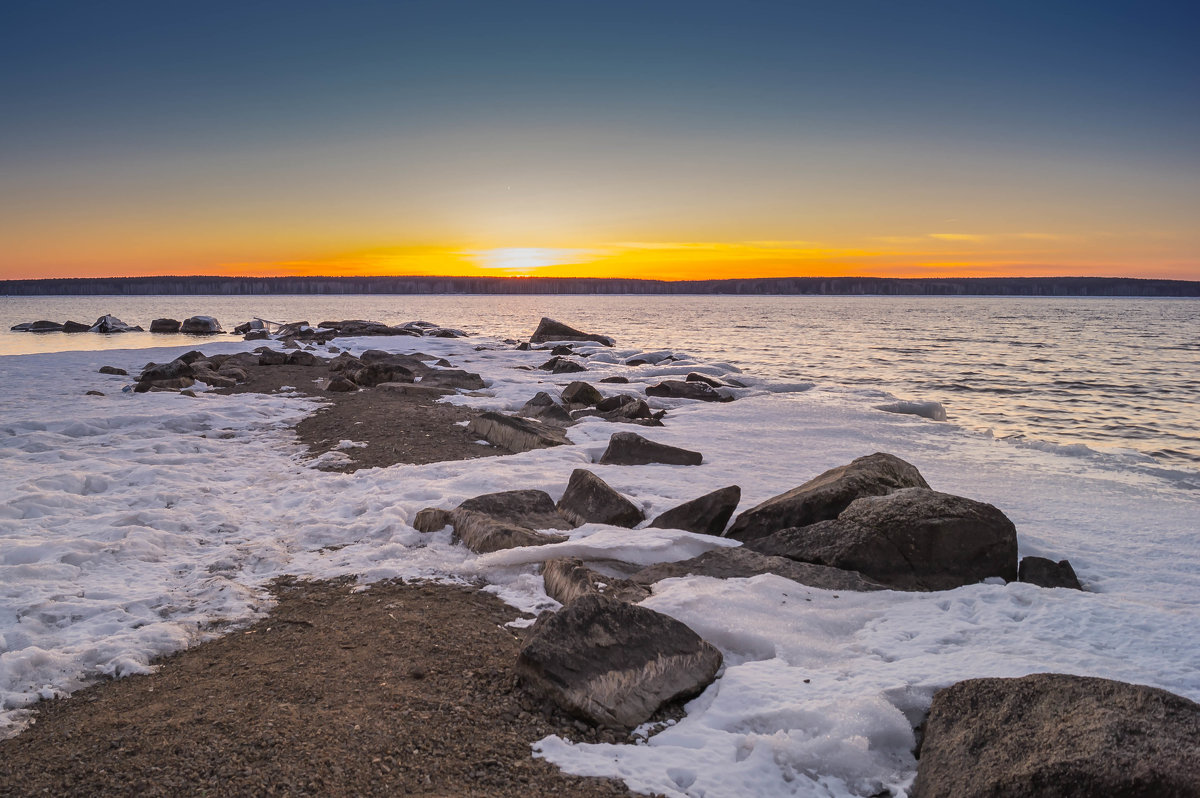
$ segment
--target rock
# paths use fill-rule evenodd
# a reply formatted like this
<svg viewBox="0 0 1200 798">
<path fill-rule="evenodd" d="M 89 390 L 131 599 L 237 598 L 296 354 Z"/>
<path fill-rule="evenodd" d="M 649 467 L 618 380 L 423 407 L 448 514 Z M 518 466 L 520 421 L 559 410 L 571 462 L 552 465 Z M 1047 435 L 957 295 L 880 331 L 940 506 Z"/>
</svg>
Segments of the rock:
<svg viewBox="0 0 1200 798">
<path fill-rule="evenodd" d="M 628 395 L 621 395 L 607 398 L 598 403 L 594 409 L 583 409 L 572 412 L 572 418 L 577 419 L 585 417 L 598 417 L 610 422 L 619 422 L 636 423 L 647 426 L 662 426 L 660 419 L 665 415 L 665 411 L 655 414 L 645 401 Z"/>
<path fill-rule="evenodd" d="M 575 468 L 571 475 L 565 492 L 556 506 L 559 512 L 576 524 L 599 523 L 631 528 L 645 519 L 644 514 L 639 508 L 590 471 Z"/>
<path fill-rule="evenodd" d="M 450 511 L 438 508 L 424 508 L 417 513 L 413 521 L 412 525 L 417 531 L 425 533 L 433 533 L 452 525 Z"/>
<path fill-rule="evenodd" d="M 483 378 L 478 374 L 456 369 L 437 369 L 429 371 L 422 379 L 421 383 L 456 389 L 477 390 L 486 387 Z"/>
<path fill-rule="evenodd" d="M 944 407 L 941 403 L 934 401 L 921 402 L 905 401 L 899 401 L 892 403 L 876 406 L 874 409 L 892 413 L 915 415 L 936 421 L 947 421 L 947 416 Z"/>
<path fill-rule="evenodd" d="M 612 434 L 607 448 L 600 459 L 599 464 L 628 465 L 636 465 L 656 463 L 679 465 L 700 465 L 703 459 L 700 453 L 651 441 L 632 432 L 620 432 Z"/>
<path fill-rule="evenodd" d="M 154 380 L 142 380 L 135 384 L 134 391 L 140 393 L 151 391 L 177 391 L 189 388 L 195 384 L 195 380 L 188 376 L 179 376 L 179 377 Z"/>
<path fill-rule="evenodd" d="M 542 490 L 513 490 L 481 495 L 464 501 L 455 509 L 486 515 L 501 521 L 520 525 L 530 529 L 553 529 L 568 530 L 573 529 L 578 525 L 559 512 L 550 496 Z"/>
<path fill-rule="evenodd" d="M 883 495 L 899 489 L 913 487 L 929 487 L 914 466 L 890 454 L 877 453 L 856 459 L 849 464 L 832 469 L 785 493 L 774 497 L 740 514 L 726 535 L 744 541 L 767 535 L 784 528 L 805 526 L 823 520 L 836 518 L 852 501 L 863 496 Z"/>
<path fill-rule="evenodd" d="M 1200 797 L 1200 704 L 1158 688 L 1091 677 L 1043 673 L 1013 679 L 989 678 L 962 681 L 936 693 L 925 726 L 916 779 L 910 794 L 916 798 L 985 797 L 993 798 L 1087 798 L 1091 796 Z"/>
<path fill-rule="evenodd" d="M 555 374 L 571 373 L 587 371 L 586 367 L 566 357 L 554 357 L 537 368 L 548 371 Z"/>
<path fill-rule="evenodd" d="M 288 362 L 289 354 L 280 351 L 271 349 L 267 349 L 259 354 L 259 365 L 264 366 L 284 365 Z"/>
<path fill-rule="evenodd" d="M 887 589 L 883 585 L 852 571 L 800 562 L 777 556 L 770 556 L 742 547 L 713 549 L 697 557 L 679 562 L 661 563 L 644 568 L 632 575 L 631 582 L 642 585 L 649 585 L 665 579 L 693 575 L 720 578 L 747 578 L 767 573 L 774 574 L 808 586 L 821 589 L 863 592 Z"/>
<path fill-rule="evenodd" d="M 562 407 L 546 392 L 539 392 L 516 412 L 520 417 L 537 419 L 547 423 L 565 426 L 573 424 L 574 420 L 568 412 Z"/>
<path fill-rule="evenodd" d="M 565 711 L 595 725 L 628 731 L 644 722 L 665 703 L 699 694 L 714 678 L 723 661 L 720 652 L 681 622 L 651 610 L 600 595 L 584 595 L 553 615 L 544 616 L 531 629 L 515 668 L 524 686 L 546 696 Z"/>
<path fill-rule="evenodd" d="M 585 567 L 582 561 L 576 558 L 560 558 L 545 562 L 542 568 L 545 593 L 565 606 L 583 595 L 598 594 L 621 601 L 636 603 L 648 597 L 651 591 L 647 588 L 627 580 L 605 576 Z"/>
<path fill-rule="evenodd" d="M 652 386 L 648 386 L 645 390 L 648 396 L 705 401 L 722 402 L 733 401 L 733 397 L 723 395 L 705 382 L 690 382 L 675 380 L 666 380 Z"/>
<path fill-rule="evenodd" d="M 287 357 L 287 364 L 291 365 L 309 367 L 325 365 L 326 361 L 318 356 L 303 350 L 298 350 L 290 353 Z"/>
<path fill-rule="evenodd" d="M 198 350 L 191 350 L 177 357 L 176 360 L 186 363 L 191 364 L 201 360 L 206 359 L 204 354 Z"/>
<path fill-rule="evenodd" d="M 342 375 L 335 375 L 329 382 L 324 389 L 328 392 L 343 392 L 347 393 L 359 390 L 359 385 L 355 382 Z"/>
<path fill-rule="evenodd" d="M 261 319 L 256 318 L 236 326 L 232 329 L 232 333 L 245 335 L 251 332 L 267 332 L 267 325 L 265 321 Z M 165 320 L 173 322 L 175 320 Z"/>
<path fill-rule="evenodd" d="M 236 386 L 236 380 L 230 377 L 223 376 L 209 369 L 194 369 L 193 378 L 197 381 L 201 382 L 215 388 L 230 388 Z"/>
<path fill-rule="evenodd" d="M 908 488 L 883 496 L 870 496 L 856 500 L 836 518 L 803 527 L 786 529 L 748 542 L 747 546 L 764 553 L 817 564 L 857 571 L 890 587 L 903 590 L 946 590 L 996 577 L 1012 582 L 1017 576 L 1017 547 L 1015 526 L 1000 510 L 989 504 L 921 488 Z"/>
<path fill-rule="evenodd" d="M 139 381 L 145 382 L 177 379 L 181 377 L 193 377 L 194 370 L 189 360 L 180 357 L 165 364 L 149 364 L 142 372 L 139 377 Z"/>
<path fill-rule="evenodd" d="M 630 380 L 626 377 L 617 375 L 603 378 L 598 381 L 602 383 L 621 384 L 628 384 Z"/>
<path fill-rule="evenodd" d="M 574 351 L 571 345 L 564 344 L 555 346 L 551 350 L 551 356 L 564 356 L 573 354 Z"/>
<path fill-rule="evenodd" d="M 217 371 L 220 376 L 231 378 L 240 383 L 248 380 L 248 374 L 244 369 L 237 367 L 227 365 L 222 367 Z"/>
<path fill-rule="evenodd" d="M 605 346 L 614 346 L 615 342 L 611 337 L 586 333 L 544 316 L 530 339 L 530 344 L 544 343 L 550 341 L 591 341 L 600 343 Z"/>
<path fill-rule="evenodd" d="M 455 393 L 450 389 L 419 384 L 396 382 L 385 382 L 376 386 L 374 390 L 409 396 L 433 399 Z"/>
<path fill-rule="evenodd" d="M 515 347 L 519 351 L 528 351 L 532 348 L 528 342 L 522 342 Z"/>
<path fill-rule="evenodd" d="M 89 331 L 102 333 L 139 332 L 144 330 L 139 326 L 132 326 L 111 315 L 106 315 L 99 318 L 89 329 Z"/>
<path fill-rule="evenodd" d="M 65 333 L 74 333 L 87 332 L 91 329 L 89 325 L 74 321 L 68 320 L 63 325 L 62 331 Z"/>
<path fill-rule="evenodd" d="M 598 400 L 595 404 L 597 410 L 603 412 L 608 412 L 619 409 L 629 404 L 643 401 L 636 397 L 626 394 L 620 394 Z"/>
<path fill-rule="evenodd" d="M 98 370 L 99 373 L 122 376 L 127 376 L 128 372 L 124 369 L 106 365 L 100 367 Z"/>
<path fill-rule="evenodd" d="M 1018 566 L 1018 581 L 1032 584 L 1046 588 L 1068 588 L 1078 590 L 1083 589 L 1069 561 L 1064 559 L 1056 563 L 1050 559 L 1033 556 L 1023 557 Z"/>
<path fill-rule="evenodd" d="M 673 362 L 676 359 L 672 350 L 659 350 L 652 352 L 644 352 L 635 357 L 626 360 L 626 364 L 631 366 L 650 365 Z"/>
<path fill-rule="evenodd" d="M 738 485 L 723 488 L 682 504 L 663 513 L 650 522 L 649 527 L 679 529 L 700 534 L 721 535 L 741 499 L 741 491 Z"/>
<path fill-rule="evenodd" d="M 159 318 L 152 321 L 150 325 L 150 333 L 178 333 L 181 329 L 182 323 L 178 320 L 167 318 Z"/>
<path fill-rule="evenodd" d="M 562 401 L 567 404 L 573 404 L 589 406 L 593 406 L 602 401 L 604 397 L 596 388 L 584 381 L 575 381 L 568 384 L 561 393 Z"/>
<path fill-rule="evenodd" d="M 480 513 L 468 511 L 459 508 L 452 512 L 452 522 L 456 539 L 473 552 L 483 554 L 505 549 L 562 542 L 568 539 L 561 535 L 538 533 L 524 526 L 508 522 Z"/>
<path fill-rule="evenodd" d="M 721 381 L 706 375 L 696 372 L 689 372 L 685 378 L 685 382 L 697 382 L 702 383 L 714 388 L 727 387 Z"/>
<path fill-rule="evenodd" d="M 312 337 L 318 332 L 310 326 L 307 321 L 299 321 L 283 324 L 277 329 L 275 334 L 276 338 L 283 340 L 298 337 L 303 338 Z"/>
<path fill-rule="evenodd" d="M 100 396 L 102 397 L 106 395 L 102 392 L 94 390 L 89 390 L 85 392 L 85 395 L 92 396 Z"/>
<path fill-rule="evenodd" d="M 373 387 L 383 383 L 412 382 L 415 378 L 413 371 L 401 365 L 385 361 L 379 361 L 367 363 L 360 361 L 345 362 L 342 372 L 343 377 L 354 382 L 363 387 Z"/>
<path fill-rule="evenodd" d="M 244 334 L 244 340 L 250 341 L 257 340 L 265 340 L 271 338 L 267 330 L 252 330 Z"/>
<path fill-rule="evenodd" d="M 514 453 L 562 445 L 570 445 L 570 441 L 561 428 L 531 419 L 509 416 L 489 410 L 472 419 L 467 431 L 486 440 L 490 443 Z"/>
<path fill-rule="evenodd" d="M 38 320 L 38 321 L 22 323 L 10 327 L 10 331 L 21 332 L 58 332 L 63 331 L 64 325 L 60 323 L 46 320 Z"/>
</svg>

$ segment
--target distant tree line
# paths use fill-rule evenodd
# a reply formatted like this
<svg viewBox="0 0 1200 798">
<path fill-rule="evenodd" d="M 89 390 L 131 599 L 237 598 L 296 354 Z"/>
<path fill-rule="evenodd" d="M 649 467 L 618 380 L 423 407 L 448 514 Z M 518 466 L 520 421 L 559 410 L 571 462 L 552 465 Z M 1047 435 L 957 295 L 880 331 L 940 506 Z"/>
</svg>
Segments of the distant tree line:
<svg viewBox="0 0 1200 798">
<path fill-rule="evenodd" d="M 109 295 L 124 296 L 173 295 L 479 294 L 712 295 L 870 295 L 1166 297 L 1200 297 L 1200 281 L 1091 277 L 932 278 L 808 277 L 675 281 L 584 278 L 443 277 L 429 276 L 383 277 L 265 277 L 161 276 L 114 278 L 68 278 L 0 281 L 0 295 L 19 296 Z"/>
</svg>

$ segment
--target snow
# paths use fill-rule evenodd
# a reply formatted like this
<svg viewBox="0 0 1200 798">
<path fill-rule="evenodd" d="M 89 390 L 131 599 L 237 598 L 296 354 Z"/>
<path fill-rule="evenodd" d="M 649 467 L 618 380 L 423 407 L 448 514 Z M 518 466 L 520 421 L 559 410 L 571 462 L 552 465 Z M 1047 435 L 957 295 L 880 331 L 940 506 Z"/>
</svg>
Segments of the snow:
<svg viewBox="0 0 1200 798">
<path fill-rule="evenodd" d="M 1002 509 L 1017 525 L 1021 554 L 1070 559 L 1087 592 L 987 583 L 931 594 L 830 592 L 771 576 L 729 580 L 692 577 L 662 581 L 643 605 L 681 619 L 724 652 L 725 669 L 679 722 L 630 745 L 575 744 L 552 736 L 535 744 L 536 754 L 573 773 L 619 777 L 635 790 L 678 796 L 840 796 L 902 793 L 914 775 L 913 732 L 935 690 L 964 678 L 1059 671 L 1151 684 L 1200 700 L 1200 638 L 1194 631 L 1200 603 L 1197 475 L 1163 468 L 1135 454 L 1003 440 L 913 415 L 879 413 L 880 392 L 765 380 L 747 370 L 736 403 L 714 404 L 651 398 L 652 407 L 669 409 L 665 428 L 635 428 L 650 439 L 703 452 L 702 467 L 597 465 L 611 433 L 631 428 L 588 419 L 567 432 L 575 444 L 497 458 L 333 473 L 316 470 L 287 428 L 316 405 L 299 395 L 124 393 L 130 379 L 95 373 L 106 363 L 137 372 L 147 360 L 163 362 L 191 347 L 0 357 L 5 410 L 0 433 L 0 720 L 17 732 L 37 699 L 66 694 L 97 676 L 147 672 L 154 658 L 200 642 L 269 609 L 265 584 L 284 573 L 312 579 L 354 574 L 364 583 L 394 577 L 489 582 L 488 590 L 529 615 L 557 607 L 536 575 L 537 562 L 556 556 L 627 560 L 638 565 L 681 560 L 734 542 L 675 530 L 581 526 L 563 543 L 477 556 L 452 543 L 449 530 L 420 534 L 410 523 L 423 506 L 449 508 L 476 494 L 531 487 L 560 497 L 573 468 L 588 467 L 652 516 L 709 491 L 738 483 L 743 510 L 857 456 L 885 450 L 916 464 L 934 489 L 986 501 Z M 585 345 L 591 372 L 554 376 L 535 369 L 549 353 L 516 351 L 488 339 L 363 338 L 337 342 L 345 350 L 422 351 L 483 375 L 490 387 L 446 400 L 483 409 L 515 410 L 541 389 L 555 393 L 574 379 L 626 375 L 630 385 L 600 385 L 604 392 L 636 393 L 661 379 L 697 371 L 720 378 L 736 371 L 673 351 L 653 352 Z M 230 341 L 204 344 L 205 353 L 247 351 L 262 342 Z M 323 458 L 341 458 L 358 443 L 345 439 Z M 655 354 L 655 365 L 624 366 L 626 359 Z"/>
</svg>

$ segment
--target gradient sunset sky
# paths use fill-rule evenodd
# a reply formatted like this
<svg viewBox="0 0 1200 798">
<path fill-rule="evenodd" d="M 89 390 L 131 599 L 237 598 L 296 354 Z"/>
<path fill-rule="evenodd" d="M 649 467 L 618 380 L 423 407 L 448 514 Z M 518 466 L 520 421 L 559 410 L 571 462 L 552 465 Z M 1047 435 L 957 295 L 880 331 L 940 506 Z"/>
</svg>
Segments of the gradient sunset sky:
<svg viewBox="0 0 1200 798">
<path fill-rule="evenodd" d="M 66 2 L 17 0 L 0 12 L 0 279 L 110 275 L 459 274 L 645 277 L 1101 275 L 1200 279 L 1200 5 L 1195 2 L 573 2 L 255 2 Z"/>
</svg>

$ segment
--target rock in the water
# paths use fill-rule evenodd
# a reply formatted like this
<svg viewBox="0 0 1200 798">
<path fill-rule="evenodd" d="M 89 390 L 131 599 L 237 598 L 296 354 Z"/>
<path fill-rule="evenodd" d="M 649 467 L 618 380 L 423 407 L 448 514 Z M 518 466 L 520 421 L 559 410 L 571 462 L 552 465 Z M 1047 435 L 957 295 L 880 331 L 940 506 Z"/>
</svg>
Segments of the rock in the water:
<svg viewBox="0 0 1200 798">
<path fill-rule="evenodd" d="M 1018 568 L 1018 581 L 1028 583 L 1047 588 L 1067 588 L 1081 590 L 1083 589 L 1069 561 L 1064 559 L 1056 563 L 1050 559 L 1034 556 L 1028 556 L 1021 559 Z"/>
<path fill-rule="evenodd" d="M 874 407 L 875 409 L 891 413 L 915 415 L 936 421 L 947 421 L 947 415 L 943 405 L 935 401 L 918 402 L 912 401 L 899 401 Z"/>
<path fill-rule="evenodd" d="M 989 504 L 921 488 L 909 488 L 883 496 L 864 497 L 855 501 L 834 520 L 822 521 L 805 527 L 785 529 L 747 543 L 752 549 L 805 562 L 857 571 L 892 588 L 904 590 L 945 590 L 979 582 L 993 576 L 1012 582 L 1017 576 L 1017 547 L 1015 527 L 1001 511 Z"/>
<path fill-rule="evenodd" d="M 122 376 L 127 376 L 128 372 L 124 369 L 106 365 L 99 368 L 99 373 Z"/>
<path fill-rule="evenodd" d="M 774 497 L 739 515 L 727 533 L 729 537 L 744 541 L 767 535 L 784 528 L 805 526 L 823 520 L 836 518 L 851 502 L 860 497 L 882 495 L 904 488 L 929 486 L 914 466 L 890 454 L 876 453 L 856 459 L 849 464 L 832 469 L 785 493 Z"/>
<path fill-rule="evenodd" d="M 556 356 L 537 368 L 548 371 L 555 374 L 571 373 L 587 371 L 586 367 L 579 363 L 566 357 Z"/>
<path fill-rule="evenodd" d="M 74 333 L 87 332 L 91 329 L 89 325 L 74 321 L 68 320 L 63 325 L 61 330 L 65 333 Z"/>
<path fill-rule="evenodd" d="M 648 386 L 645 390 L 648 396 L 720 402 L 733 401 L 733 397 L 722 394 L 705 382 L 693 381 L 666 380 L 652 386 Z"/>
<path fill-rule="evenodd" d="M 91 332 L 108 333 L 133 332 L 140 332 L 144 330 L 139 326 L 128 325 L 119 319 L 111 315 L 106 315 L 99 318 L 89 329 Z"/>
<path fill-rule="evenodd" d="M 734 485 L 717 490 L 668 510 L 651 521 L 649 527 L 679 529 L 700 534 L 717 535 L 721 534 L 740 501 L 741 491 L 739 486 Z"/>
<path fill-rule="evenodd" d="M 591 406 L 597 405 L 604 397 L 595 387 L 584 381 L 575 381 L 568 384 L 563 390 L 561 394 L 562 401 L 567 404 Z"/>
<path fill-rule="evenodd" d="M 651 610 L 599 595 L 586 595 L 534 624 L 515 668 L 524 685 L 547 696 L 565 711 L 595 725 L 628 730 L 646 721 L 663 704 L 700 693 L 714 678 L 723 661 L 720 652 L 681 622 Z"/>
<path fill-rule="evenodd" d="M 227 377 L 217 373 L 209 369 L 194 369 L 193 378 L 197 381 L 201 382 L 215 388 L 230 388 L 236 386 L 236 380 L 231 377 Z"/>
<path fill-rule="evenodd" d="M 746 578 L 768 573 L 774 574 L 812 587 L 829 590 L 862 591 L 884 590 L 885 586 L 853 571 L 799 562 L 782 557 L 766 555 L 743 547 L 713 549 L 689 560 L 652 565 L 633 574 L 630 580 L 638 584 L 649 585 L 664 579 L 693 575 L 720 578 Z"/>
<path fill-rule="evenodd" d="M 584 469 L 574 469 L 565 492 L 556 506 L 559 512 L 576 524 L 599 523 L 631 528 L 645 519 L 644 514 L 640 509 L 593 473 Z"/>
<path fill-rule="evenodd" d="M 85 392 L 85 395 L 92 396 L 100 396 L 102 397 L 106 395 L 102 392 L 94 390 L 89 390 Z"/>
<path fill-rule="evenodd" d="M 633 432 L 619 432 L 612 435 L 608 446 L 600 459 L 599 464 L 634 465 L 657 463 L 679 465 L 700 465 L 704 456 L 700 453 L 651 441 Z"/>
<path fill-rule="evenodd" d="M 150 391 L 178 391 L 189 388 L 195 384 L 195 380 L 191 377 L 187 376 L 180 376 L 173 378 L 167 378 L 155 380 L 142 380 L 135 384 L 134 391 L 138 393 L 142 393 Z"/>
<path fill-rule="evenodd" d="M 549 318 L 543 317 L 540 321 L 538 327 L 530 338 L 530 343 L 536 344 L 551 341 L 594 341 L 606 346 L 612 346 L 616 343 L 611 337 L 607 336 L 586 333 Z"/>
<path fill-rule="evenodd" d="M 546 392 L 538 392 L 535 396 L 523 405 L 521 409 L 517 411 L 517 415 L 521 417 L 538 419 L 547 423 L 566 426 L 574 423 L 574 418 Z"/>
<path fill-rule="evenodd" d="M 584 566 L 583 562 L 576 558 L 560 558 L 545 562 L 542 568 L 545 592 L 552 598 L 565 605 L 585 595 L 598 594 L 622 601 L 636 603 L 650 595 L 650 590 L 629 580 L 605 576 Z"/>
<path fill-rule="evenodd" d="M 496 518 L 482 513 L 465 510 L 460 507 L 451 512 L 451 516 L 455 537 L 475 553 L 484 554 L 505 549 L 527 546 L 534 546 L 562 542 L 568 539 L 562 535 L 539 533 L 528 527 Z"/>
<path fill-rule="evenodd" d="M 484 379 L 478 374 L 456 369 L 435 369 L 429 371 L 421 380 L 422 384 L 427 384 L 440 387 L 469 390 L 477 390 L 485 387 Z"/>
<path fill-rule="evenodd" d="M 359 389 L 359 385 L 353 381 L 341 375 L 335 375 L 329 382 L 324 389 L 328 392 L 332 392 L 345 393 L 354 392 Z"/>
<path fill-rule="evenodd" d="M 935 693 L 925 726 L 916 779 L 910 794 L 917 798 L 1089 798 L 1095 796 L 1197 798 L 1200 794 L 1200 704 L 1158 688 L 1091 677 L 1043 673 L 1013 679 L 991 678 L 967 680 Z"/>
<path fill-rule="evenodd" d="M 185 377 L 191 378 L 194 374 L 194 370 L 190 362 L 181 357 L 164 364 L 149 364 L 142 372 L 139 377 L 139 381 L 143 382 L 169 380 Z"/>
<path fill-rule="evenodd" d="M 607 398 L 597 404 L 595 408 L 586 408 L 571 412 L 571 418 L 597 417 L 611 422 L 634 423 L 645 426 L 662 426 L 661 418 L 665 415 L 665 410 L 655 413 L 645 401 L 628 395 L 621 395 Z"/>
<path fill-rule="evenodd" d="M 627 377 L 617 375 L 613 376 L 607 377 L 598 380 L 602 383 L 623 384 L 628 384 L 629 380 Z"/>
<path fill-rule="evenodd" d="M 153 320 L 150 325 L 150 332 L 155 333 L 178 333 L 181 329 L 182 323 L 178 320 L 167 318 L 159 318 Z"/>
<path fill-rule="evenodd" d="M 452 524 L 450 511 L 438 508 L 424 508 L 417 513 L 413 521 L 412 525 L 417 531 L 425 533 L 437 532 Z"/>
<path fill-rule="evenodd" d="M 506 415 L 492 411 L 488 411 L 472 419 L 468 426 L 468 432 L 478 436 L 499 447 L 512 452 L 522 452 L 540 448 L 570 444 L 562 428 L 530 419 Z"/>
</svg>

